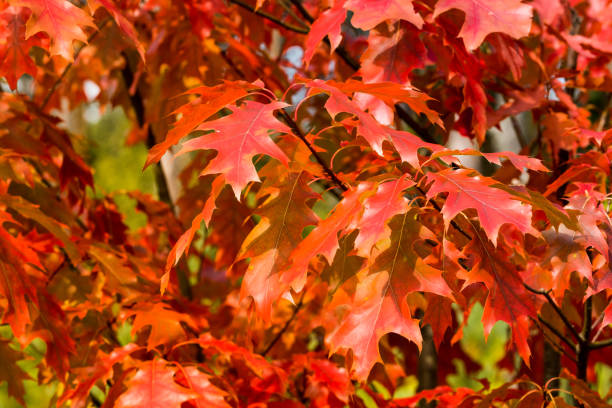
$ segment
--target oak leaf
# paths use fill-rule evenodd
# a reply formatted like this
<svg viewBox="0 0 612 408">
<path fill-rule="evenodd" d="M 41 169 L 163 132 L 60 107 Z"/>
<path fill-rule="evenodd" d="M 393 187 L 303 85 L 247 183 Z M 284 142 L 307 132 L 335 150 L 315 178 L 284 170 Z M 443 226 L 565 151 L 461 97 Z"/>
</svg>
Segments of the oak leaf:
<svg viewBox="0 0 612 408">
<path fill-rule="evenodd" d="M 288 159 L 284 152 L 268 137 L 268 131 L 272 130 L 283 133 L 290 133 L 289 127 L 274 117 L 274 111 L 287 106 L 284 102 L 274 102 L 267 104 L 251 101 L 247 101 L 239 107 L 229 106 L 232 114 L 216 120 L 204 123 L 196 128 L 199 130 L 214 130 L 214 132 L 195 138 L 184 143 L 179 154 L 200 149 L 212 149 L 217 150 L 218 154 L 209 164 L 201 174 L 209 174 L 222 173 L 226 181 L 232 188 L 238 201 L 242 190 L 250 181 L 260 181 L 251 159 L 258 154 L 266 154 L 288 165 Z"/>
<path fill-rule="evenodd" d="M 352 25 L 363 30 L 369 30 L 386 20 L 396 20 L 400 19 L 408 21 L 420 29 L 423 24 L 423 19 L 414 9 L 412 1 L 392 0 L 350 0 L 346 2 L 345 7 L 353 12 L 353 16 L 351 20 Z"/>
<path fill-rule="evenodd" d="M 154 360 L 142 363 L 135 374 L 126 384 L 128 388 L 118 399 L 116 405 L 119 408 L 180 408 L 182 403 L 191 399 L 197 398 L 198 394 L 180 385 L 174 381 L 174 377 L 176 370 L 169 367 L 165 361 L 161 360 Z"/>
<path fill-rule="evenodd" d="M 480 46 L 487 35 L 494 32 L 502 32 L 514 38 L 519 38 L 528 35 L 531 27 L 532 13 L 532 7 L 517 0 L 440 0 L 435 4 L 434 18 L 450 9 L 459 9 L 465 13 L 465 21 L 458 36 L 463 38 L 467 50 L 473 50 Z"/>
<path fill-rule="evenodd" d="M 83 30 L 84 27 L 96 27 L 90 15 L 67 0 L 15 0 L 13 4 L 26 7 L 32 10 L 32 14 L 26 24 L 26 39 L 40 32 L 47 33 L 51 41 L 51 45 L 49 51 L 51 55 L 60 55 L 70 62 L 74 59 L 73 41 L 76 40 L 87 43 L 87 36 Z"/>
<path fill-rule="evenodd" d="M 503 190 L 491 187 L 498 182 L 492 179 L 475 174 L 472 170 L 459 169 L 459 170 L 447 169 L 436 173 L 428 173 L 427 178 L 433 182 L 427 193 L 427 198 L 432 199 L 436 194 L 444 192 L 448 193 L 444 206 L 441 211 L 447 228 L 453 218 L 460 212 L 469 208 L 475 208 L 478 214 L 480 224 L 492 241 L 497 242 L 499 229 L 506 223 L 516 226 L 521 232 L 539 236 L 539 232 L 531 226 L 531 207 L 515 200 L 513 196 Z"/>
</svg>

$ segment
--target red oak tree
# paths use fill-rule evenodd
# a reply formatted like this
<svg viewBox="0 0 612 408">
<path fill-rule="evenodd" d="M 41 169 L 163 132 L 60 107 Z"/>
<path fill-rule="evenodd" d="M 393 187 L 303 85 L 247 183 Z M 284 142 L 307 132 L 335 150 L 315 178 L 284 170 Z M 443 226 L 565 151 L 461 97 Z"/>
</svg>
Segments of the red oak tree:
<svg viewBox="0 0 612 408">
<path fill-rule="evenodd" d="M 16 403 L 33 405 L 23 384 L 54 385 L 49 404 L 61 407 L 232 407 L 423 406 L 428 400 L 440 407 L 505 406 L 608 406 L 609 397 L 593 390 L 596 364 L 612 364 L 607 347 L 612 345 L 611 203 L 608 197 L 612 143 L 610 113 L 612 106 L 612 4 L 605 0 L 161 0 L 0 0 L 0 176 L 0 357 L 0 381 Z M 95 183 L 91 162 L 85 155 L 83 135 L 69 120 L 83 105 L 103 113 L 120 106 L 131 122 L 128 144 L 146 143 L 149 151 L 145 166 L 155 171 L 156 195 L 133 191 L 105 195 Z M 500 384 L 481 378 L 453 381 L 458 365 L 474 371 L 473 350 L 461 346 L 474 315 L 486 338 L 500 326 L 511 338 L 498 362 L 508 370 Z M 144 226 L 130 228 L 113 198 L 120 194 L 130 197 L 147 220 Z M 409 377 L 419 384 L 406 391 Z"/>
</svg>

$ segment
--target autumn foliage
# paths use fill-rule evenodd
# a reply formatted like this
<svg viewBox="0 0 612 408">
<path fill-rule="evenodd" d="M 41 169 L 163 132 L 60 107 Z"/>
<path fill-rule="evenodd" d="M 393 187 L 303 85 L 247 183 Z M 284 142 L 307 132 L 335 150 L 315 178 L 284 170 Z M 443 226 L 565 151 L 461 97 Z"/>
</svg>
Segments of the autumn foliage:
<svg viewBox="0 0 612 408">
<path fill-rule="evenodd" d="M 0 397 L 27 407 L 368 407 L 487 407 L 609 407 L 610 389 L 595 389 L 612 362 L 611 188 L 612 134 L 612 3 L 606 0 L 0 0 L 0 319 Z M 132 163 L 153 173 L 154 194 L 137 190 L 103 191 L 79 119 L 92 110 L 97 117 L 123 111 L 129 124 L 128 147 L 144 143 L 149 151 L 146 161 L 116 165 L 120 179 Z M 482 348 L 504 338 L 492 363 L 470 342 L 479 327 Z M 132 226 L 117 197 L 128 198 L 145 224 Z M 45 389 L 45 404 L 32 396 Z"/>
</svg>

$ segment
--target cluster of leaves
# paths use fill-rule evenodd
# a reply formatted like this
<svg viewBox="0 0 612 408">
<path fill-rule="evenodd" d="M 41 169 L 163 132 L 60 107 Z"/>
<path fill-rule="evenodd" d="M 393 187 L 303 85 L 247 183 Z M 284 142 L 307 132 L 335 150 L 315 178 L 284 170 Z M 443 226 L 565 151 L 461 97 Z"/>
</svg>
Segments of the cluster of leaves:
<svg viewBox="0 0 612 408">
<path fill-rule="evenodd" d="M 607 406 L 606 396 L 591 390 L 597 364 L 611 364 L 612 283 L 609 240 L 612 226 L 608 196 L 612 135 L 607 129 L 612 105 L 612 4 L 604 0 L 256 0 L 87 0 L 0 0 L 0 76 L 5 79 L 0 99 L 0 313 L 5 330 L 0 333 L 0 380 L 17 403 L 30 405 L 24 383 L 54 384 L 49 403 L 73 407 L 373 406 L 406 407 L 433 400 L 440 406 Z M 83 135 L 70 119 L 82 105 L 102 111 L 122 108 L 133 125 L 127 143 L 146 142 L 157 185 L 157 197 L 137 190 L 124 192 L 146 218 L 145 226 L 130 228 L 112 196 L 96 190 L 92 168 L 83 155 Z M 476 351 L 468 346 L 474 316 L 481 317 L 484 338 L 500 338 L 509 329 L 507 352 L 483 361 L 480 379 L 462 377 Z M 502 128 L 501 139 L 518 141 L 515 151 L 495 151 L 494 130 Z M 462 165 L 464 156 L 476 156 L 489 164 L 479 171 Z M 447 147 L 456 133 L 472 144 L 467 150 Z M 503 377 L 492 371 L 496 363 L 505 366 Z"/>
</svg>

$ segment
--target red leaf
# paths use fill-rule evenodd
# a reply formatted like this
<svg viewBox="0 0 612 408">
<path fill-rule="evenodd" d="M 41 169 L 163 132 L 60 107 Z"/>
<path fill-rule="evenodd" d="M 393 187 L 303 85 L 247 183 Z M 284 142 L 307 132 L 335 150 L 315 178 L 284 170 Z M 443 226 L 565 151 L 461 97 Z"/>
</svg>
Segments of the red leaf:
<svg viewBox="0 0 612 408">
<path fill-rule="evenodd" d="M 434 182 L 427 193 L 429 199 L 442 192 L 449 192 L 442 211 L 447 229 L 453 218 L 462 211 L 469 208 L 474 208 L 478 212 L 480 224 L 492 241 L 497 242 L 499 229 L 504 224 L 508 223 L 514 225 L 522 232 L 538 236 L 539 232 L 531 226 L 531 207 L 515 200 L 513 196 L 502 190 L 492 187 L 498 181 L 478 175 L 474 176 L 474 171 L 461 169 L 457 170 L 447 169 L 437 173 L 428 173 L 427 179 Z"/>
<path fill-rule="evenodd" d="M 190 389 L 197 393 L 198 397 L 192 401 L 197 408 L 230 408 L 230 405 L 225 401 L 224 397 L 227 393 L 214 386 L 209 380 L 210 376 L 198 370 L 196 367 L 190 366 L 181 369 L 179 373 L 183 375 L 185 382 L 189 389 Z"/>
<path fill-rule="evenodd" d="M 378 349 L 379 339 L 384 335 L 391 332 L 400 334 L 414 342 L 421 348 L 422 338 L 418 320 L 412 319 L 410 309 L 405 300 L 406 292 L 394 285 L 388 272 L 384 271 L 367 276 L 358 286 L 352 304 L 348 305 L 349 311 L 340 324 L 328 337 L 331 353 L 341 350 L 351 349 L 353 351 L 355 376 L 360 380 L 365 380 L 372 367 L 377 361 L 381 361 Z M 396 279 L 395 283 L 399 283 Z"/>
<path fill-rule="evenodd" d="M 9 7 L 0 14 L 0 36 L 10 39 L 5 42 L 0 42 L 0 75 L 5 77 L 11 89 L 15 90 L 17 86 L 17 81 L 24 73 L 36 78 L 36 66 L 29 55 L 30 48 L 34 45 L 38 45 L 38 41 L 35 37 L 25 38 L 25 21 L 29 13 L 24 8 L 20 9 L 13 7 Z"/>
<path fill-rule="evenodd" d="M 354 12 L 351 22 L 352 25 L 365 31 L 370 30 L 386 20 L 396 20 L 400 19 L 408 21 L 415 25 L 416 27 L 421 28 L 423 24 L 423 20 L 419 14 L 415 12 L 411 1 L 393 0 L 348 0 L 344 7 Z"/>
<path fill-rule="evenodd" d="M 255 87 L 245 82 L 228 82 L 212 87 L 208 87 L 204 86 L 193 89 L 185 93 L 186 95 L 197 94 L 201 95 L 199 98 L 178 108 L 173 113 L 180 115 L 180 119 L 175 123 L 173 128 L 168 133 L 164 141 L 153 146 L 150 150 L 144 168 L 159 161 L 169 148 L 177 143 L 185 136 L 192 132 L 195 128 L 227 105 L 247 95 L 247 91 Z"/>
<path fill-rule="evenodd" d="M 156 347 L 161 344 L 166 344 L 185 336 L 185 331 L 181 325 L 181 321 L 189 324 L 193 327 L 197 327 L 189 315 L 177 312 L 171 309 L 163 303 L 155 303 L 151 304 L 142 304 L 129 311 L 125 316 L 135 315 L 132 328 L 132 335 L 134 335 L 146 326 L 150 326 L 151 330 L 147 342 L 147 349 L 151 349 Z"/>
<path fill-rule="evenodd" d="M 361 183 L 357 189 L 345 192 L 344 199 L 337 204 L 330 216 L 320 222 L 318 226 L 303 240 L 298 244 L 296 248 L 292 253 L 290 257 L 292 261 L 289 267 L 282 272 L 281 280 L 292 287 L 297 292 L 301 291 L 305 283 L 307 269 L 310 261 L 320 254 L 324 256 L 331 263 L 339 245 L 338 242 L 339 234 L 345 231 L 353 218 L 359 214 L 362 209 L 362 201 L 364 197 L 373 186 L 367 183 Z"/>
<path fill-rule="evenodd" d="M 113 17 L 118 27 L 126 36 L 137 50 L 143 61 L 145 60 L 145 52 L 143 44 L 139 40 L 135 29 L 133 25 L 116 6 L 112 0 L 88 0 L 88 3 L 94 12 L 100 6 L 105 8 Z"/>
<path fill-rule="evenodd" d="M 117 401 L 116 408 L 180 408 L 183 402 L 192 399 L 197 398 L 198 394 L 176 383 L 173 378 L 175 374 L 176 370 L 168 367 L 165 361 L 161 360 L 155 360 L 142 363 L 135 375 L 126 384 L 128 388 L 120 397 Z"/>
<path fill-rule="evenodd" d="M 47 33 L 51 41 L 51 46 L 49 49 L 50 55 L 59 55 L 72 62 L 74 53 L 73 46 L 73 41 L 76 40 L 87 43 L 87 36 L 83 30 L 85 26 L 95 27 L 93 20 L 90 16 L 81 9 L 73 5 L 70 1 L 64 0 L 15 0 L 13 4 L 26 7 L 32 10 L 32 14 L 26 24 L 26 39 L 39 32 L 43 32 Z"/>
<path fill-rule="evenodd" d="M 520 38 L 528 35 L 531 27 L 532 7 L 517 0 L 441 0 L 436 3 L 434 14 L 434 18 L 446 11 L 452 9 L 459 9 L 465 13 L 465 21 L 458 36 L 463 38 L 466 48 L 472 50 L 478 48 L 488 34 L 495 32 L 502 32 L 514 38 Z"/>
<path fill-rule="evenodd" d="M 283 102 L 275 102 L 264 104 L 252 101 L 247 101 L 240 107 L 229 107 L 233 114 L 210 122 L 206 122 L 199 126 L 197 130 L 214 130 L 214 132 L 185 142 L 179 154 L 200 149 L 215 149 L 218 153 L 202 173 L 201 175 L 222 173 L 226 181 L 232 188 L 238 201 L 242 190 L 250 181 L 260 181 L 255 168 L 251 159 L 258 154 L 266 154 L 277 159 L 286 165 L 288 164 L 288 158 L 278 146 L 272 141 L 268 135 L 269 130 L 285 133 L 290 133 L 290 129 L 274 117 L 273 112 L 286 106 Z"/>
<path fill-rule="evenodd" d="M 380 241 L 389 238 L 391 232 L 386 224 L 395 215 L 406 212 L 409 207 L 409 202 L 403 195 L 403 191 L 414 185 L 413 181 L 409 180 L 404 176 L 392 181 L 381 183 L 374 195 L 364 200 L 364 210 L 363 214 L 358 221 L 354 223 L 350 226 L 359 229 L 359 234 L 356 239 L 354 245 L 357 249 L 357 254 L 363 257 L 368 257 L 373 247 Z"/>
<path fill-rule="evenodd" d="M 342 39 L 341 26 L 346 17 L 346 11 L 343 6 L 343 1 L 337 1 L 334 7 L 323 12 L 313 23 L 309 31 L 305 44 L 303 60 L 306 66 L 308 66 L 318 44 L 327 36 L 330 42 L 330 53 L 333 53 L 340 43 Z"/>
</svg>

